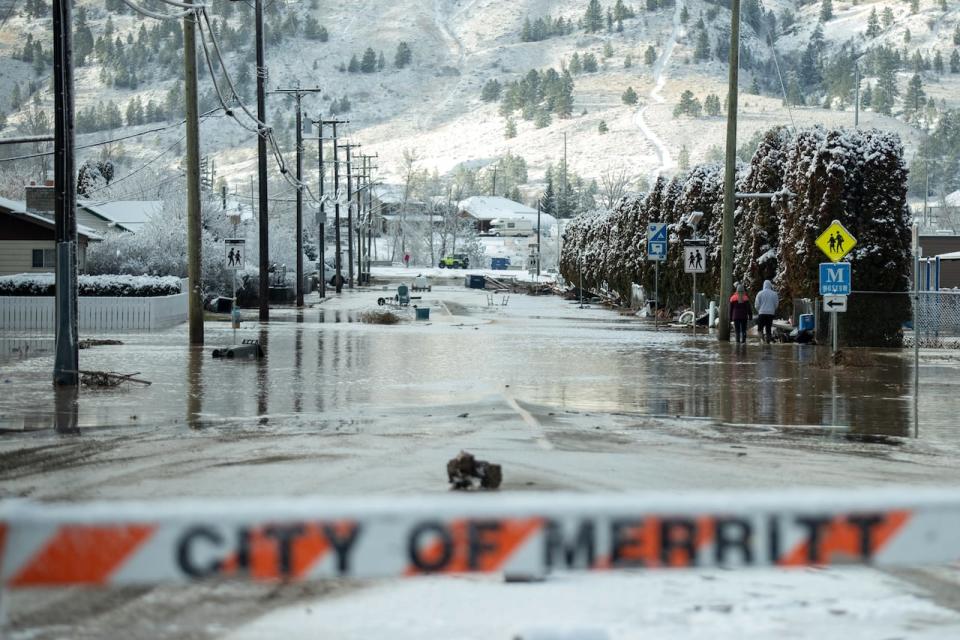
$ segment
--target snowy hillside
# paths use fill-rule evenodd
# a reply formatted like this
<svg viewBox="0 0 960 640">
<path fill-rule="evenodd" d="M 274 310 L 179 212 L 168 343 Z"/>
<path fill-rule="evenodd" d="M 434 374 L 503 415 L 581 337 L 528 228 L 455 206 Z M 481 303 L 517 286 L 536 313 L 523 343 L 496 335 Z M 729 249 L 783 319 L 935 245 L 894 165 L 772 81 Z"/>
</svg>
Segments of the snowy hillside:
<svg viewBox="0 0 960 640">
<path fill-rule="evenodd" d="M 701 103 L 712 93 L 725 108 L 727 68 L 723 42 L 729 31 L 729 12 L 723 5 L 702 0 L 634 0 L 625 4 L 632 15 L 590 34 L 582 27 L 588 0 L 518 0 L 363 0 L 353 3 L 278 1 L 266 12 L 287 35 L 267 48 L 268 87 L 322 87 L 323 96 L 306 96 L 303 107 L 309 115 L 328 114 L 345 96 L 349 102 L 347 134 L 368 153 L 379 153 L 379 176 L 398 182 L 404 150 L 415 151 L 420 167 L 443 174 L 464 162 L 480 167 L 508 151 L 527 159 L 531 181 L 540 181 L 548 164 L 560 164 L 565 133 L 571 171 L 591 180 L 611 168 L 626 167 L 635 181 L 715 157 L 724 144 L 725 114 L 673 115 L 685 89 Z M 780 1 L 744 3 L 739 142 L 774 125 L 853 125 L 851 101 L 799 90 L 807 105 L 783 106 L 792 75 L 803 75 L 803 56 L 819 23 L 822 33 L 818 64 L 824 74 L 849 40 L 859 56 L 883 44 L 911 58 L 918 52 L 929 60 L 939 51 L 947 68 L 922 71 L 924 93 L 941 109 L 960 106 L 960 73 L 950 73 L 949 61 L 960 16 L 960 4 L 920 0 L 916 14 L 901 0 L 832 3 L 832 15 L 821 24 L 822 2 Z M 8 123 L 1 136 L 37 127 L 35 107 L 50 112 L 49 65 L 23 60 L 24 39 L 32 35 L 49 56 L 50 18 L 25 15 L 42 0 L 34 0 L 7 13 L 8 3 L 0 7 L 0 108 Z M 505 85 L 532 70 L 567 68 L 573 56 L 594 55 L 598 71 L 575 74 L 571 117 L 551 117 L 549 125 L 515 115 L 516 137 L 507 138 L 499 103 L 480 100 L 483 85 L 492 78 Z M 176 64 L 147 69 L 136 88 L 119 86 L 104 75 L 105 60 L 94 53 L 76 72 L 78 110 L 112 101 L 124 115 L 132 99 L 163 105 L 177 84 Z M 211 117 L 201 124 L 202 153 L 212 158 L 231 189 L 246 189 L 255 168 L 255 138 L 229 118 Z M 930 120 L 905 114 L 903 100 L 913 73 L 906 62 L 895 73 L 899 94 L 888 116 L 865 108 L 860 123 L 900 133 L 910 156 Z M 152 158 L 154 167 L 178 168 L 182 130 L 173 128 L 125 141 L 110 153 L 127 157 L 131 167 Z M 233 78 L 252 77 L 252 11 L 247 4 L 216 1 L 210 15 L 237 29 L 246 29 L 246 46 L 231 47 L 221 32 L 228 71 Z M 113 0 L 79 0 L 94 39 L 103 35 L 109 15 L 117 40 L 132 43 L 143 26 L 152 30 L 156 20 L 136 17 Z M 522 42 L 523 22 L 549 16 L 567 21 L 571 32 L 532 42 Z M 268 117 L 292 154 L 290 123 L 294 110 L 288 98 L 268 96 Z M 80 144 L 135 133 L 159 125 L 148 123 L 82 134 Z M 382 70 L 346 71 L 352 56 L 360 60 L 368 46 L 381 58 Z M 882 16 L 888 7 L 893 17 L 882 21 L 880 34 L 865 35 L 871 10 Z M 412 61 L 403 69 L 394 68 L 395 53 L 400 42 L 409 43 Z M 327 41 L 306 37 L 308 19 L 326 29 Z M 625 104 L 621 96 L 631 86 L 638 96 L 637 104 Z M 768 46 L 769 15 L 774 15 L 776 44 Z M 210 94 L 209 74 L 204 74 L 200 92 Z M 879 82 L 865 70 L 863 87 Z M 217 14 L 227 4 L 234 5 L 229 16 Z M 601 1 L 603 17 L 615 4 Z M 308 158 L 315 158 L 315 144 L 307 143 Z M 246 104 L 255 105 L 248 83 Z M 784 72 L 782 86 L 774 64 Z M 763 29 L 748 24 L 750 15 Z"/>
</svg>

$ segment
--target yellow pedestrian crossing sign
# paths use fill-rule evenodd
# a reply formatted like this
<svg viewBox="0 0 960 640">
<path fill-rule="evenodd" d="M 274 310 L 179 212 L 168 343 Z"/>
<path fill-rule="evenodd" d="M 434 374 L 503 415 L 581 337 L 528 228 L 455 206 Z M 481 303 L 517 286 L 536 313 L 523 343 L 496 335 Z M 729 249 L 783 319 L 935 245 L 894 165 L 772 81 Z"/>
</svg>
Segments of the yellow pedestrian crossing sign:
<svg viewBox="0 0 960 640">
<path fill-rule="evenodd" d="M 835 219 L 822 234 L 816 239 L 816 244 L 832 262 L 837 262 L 844 258 L 856 245 L 857 241 L 843 225 Z"/>
</svg>

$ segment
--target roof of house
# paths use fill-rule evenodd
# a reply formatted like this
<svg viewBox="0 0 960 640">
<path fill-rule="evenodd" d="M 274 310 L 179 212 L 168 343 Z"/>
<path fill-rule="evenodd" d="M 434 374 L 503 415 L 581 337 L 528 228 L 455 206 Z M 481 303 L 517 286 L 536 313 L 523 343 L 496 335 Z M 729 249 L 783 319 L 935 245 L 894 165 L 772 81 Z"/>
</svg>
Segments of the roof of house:
<svg viewBox="0 0 960 640">
<path fill-rule="evenodd" d="M 473 196 L 459 202 L 458 207 L 461 212 L 465 212 L 477 220 L 510 219 L 524 219 L 536 224 L 538 214 L 537 210 L 506 198 L 497 196 Z M 541 213 L 541 222 L 546 226 L 553 226 L 557 222 L 552 215 L 545 213 Z"/>
<path fill-rule="evenodd" d="M 946 205 L 952 207 L 960 206 L 960 190 L 958 190 L 946 195 L 945 200 Z"/>
<path fill-rule="evenodd" d="M 151 215 L 161 212 L 163 207 L 163 201 L 123 201 L 101 202 L 79 200 L 78 205 L 92 214 L 103 219 L 112 225 L 125 230 L 133 232 L 139 231 Z"/>
<path fill-rule="evenodd" d="M 25 201 L 18 201 L 0 197 L 0 209 L 5 209 L 7 212 L 44 227 L 52 229 L 56 227 L 52 218 L 40 214 L 27 212 Z M 77 229 L 78 235 L 83 236 L 91 240 L 99 241 L 104 238 L 91 228 L 78 224 Z"/>
</svg>

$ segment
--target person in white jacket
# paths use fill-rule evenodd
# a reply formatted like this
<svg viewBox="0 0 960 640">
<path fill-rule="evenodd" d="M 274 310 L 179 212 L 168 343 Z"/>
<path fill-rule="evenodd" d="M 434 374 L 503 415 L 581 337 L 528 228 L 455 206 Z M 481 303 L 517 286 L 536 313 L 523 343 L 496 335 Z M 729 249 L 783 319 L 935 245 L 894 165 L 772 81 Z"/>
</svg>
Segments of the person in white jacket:
<svg viewBox="0 0 960 640">
<path fill-rule="evenodd" d="M 764 340 L 769 344 L 772 340 L 772 326 L 779 302 L 779 298 L 770 280 L 765 280 L 762 291 L 755 297 L 758 316 L 757 321 L 757 328 L 760 339 Z"/>
</svg>

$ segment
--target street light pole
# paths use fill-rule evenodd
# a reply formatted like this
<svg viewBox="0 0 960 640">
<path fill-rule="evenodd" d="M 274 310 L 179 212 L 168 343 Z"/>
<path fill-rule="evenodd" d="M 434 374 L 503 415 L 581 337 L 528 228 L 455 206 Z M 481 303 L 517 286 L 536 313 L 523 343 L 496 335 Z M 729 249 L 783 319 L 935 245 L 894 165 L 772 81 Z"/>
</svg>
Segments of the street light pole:
<svg viewBox="0 0 960 640">
<path fill-rule="evenodd" d="M 204 341 L 204 316 L 202 304 L 202 285 L 201 281 L 202 269 L 202 229 L 200 195 L 199 124 L 195 30 L 195 25 L 198 15 L 195 11 L 183 17 L 185 103 L 187 203 L 187 269 L 189 281 L 188 303 L 189 341 L 190 345 L 202 345 Z"/>
<path fill-rule="evenodd" d="M 732 290 L 733 278 L 733 246 L 735 194 L 738 83 L 740 0 L 731 0 L 731 35 L 729 59 L 728 107 L 723 212 L 722 227 L 721 266 L 720 296 L 722 300 Z M 730 322 L 729 305 L 720 304 L 720 322 L 718 337 L 719 341 L 730 341 Z"/>
</svg>

